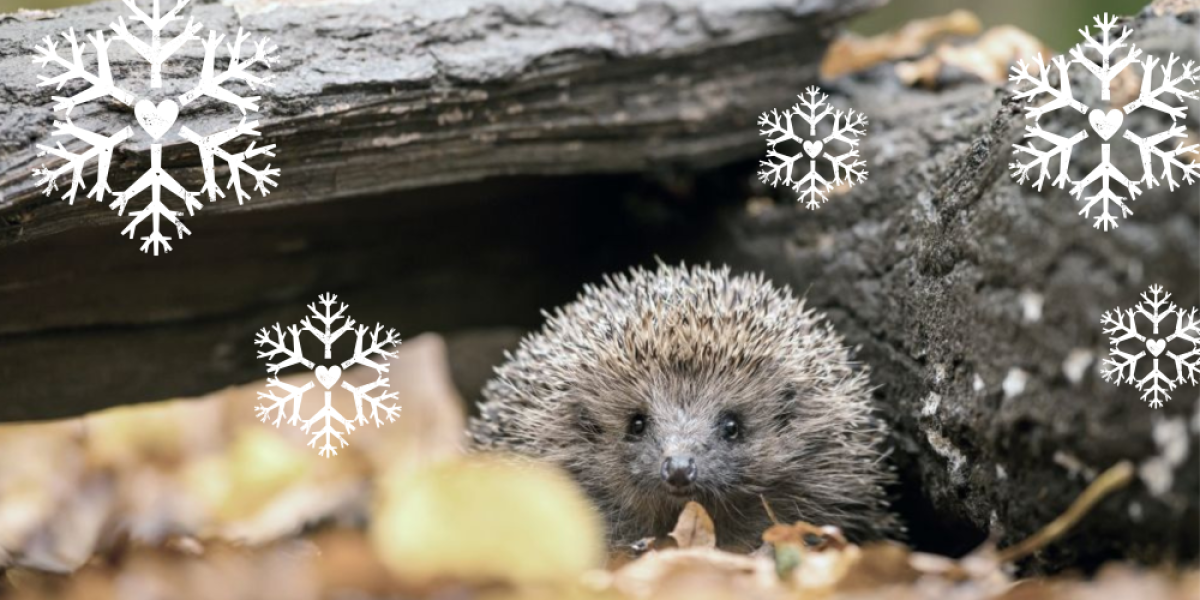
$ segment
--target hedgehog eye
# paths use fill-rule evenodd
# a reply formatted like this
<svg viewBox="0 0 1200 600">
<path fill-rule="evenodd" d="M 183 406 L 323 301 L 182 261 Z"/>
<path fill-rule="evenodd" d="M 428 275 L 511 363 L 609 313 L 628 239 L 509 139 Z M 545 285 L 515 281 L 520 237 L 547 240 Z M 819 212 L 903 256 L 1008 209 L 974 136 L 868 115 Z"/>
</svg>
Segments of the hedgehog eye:
<svg viewBox="0 0 1200 600">
<path fill-rule="evenodd" d="M 741 435 L 739 419 L 734 415 L 726 415 L 721 419 L 720 430 L 722 438 L 728 441 L 732 441 L 738 439 Z"/>
<path fill-rule="evenodd" d="M 648 419 L 645 415 L 639 413 L 633 415 L 630 419 L 627 430 L 631 436 L 641 436 L 645 431 Z"/>
</svg>

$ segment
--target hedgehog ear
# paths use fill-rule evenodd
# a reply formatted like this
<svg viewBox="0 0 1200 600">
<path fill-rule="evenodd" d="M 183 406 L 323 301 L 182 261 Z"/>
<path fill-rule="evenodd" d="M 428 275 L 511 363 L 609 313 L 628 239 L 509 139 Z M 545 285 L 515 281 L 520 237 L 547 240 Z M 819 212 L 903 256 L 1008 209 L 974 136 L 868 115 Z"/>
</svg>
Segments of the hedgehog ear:
<svg viewBox="0 0 1200 600">
<path fill-rule="evenodd" d="M 794 383 L 787 383 L 778 393 L 778 400 L 780 403 L 780 410 L 775 413 L 775 420 L 781 427 L 785 427 L 793 418 L 798 408 L 799 389 Z"/>
<path fill-rule="evenodd" d="M 575 412 L 576 425 L 583 434 L 584 438 L 591 442 L 595 442 L 599 441 L 603 431 L 600 425 L 588 410 L 581 405 L 576 405 Z"/>
</svg>

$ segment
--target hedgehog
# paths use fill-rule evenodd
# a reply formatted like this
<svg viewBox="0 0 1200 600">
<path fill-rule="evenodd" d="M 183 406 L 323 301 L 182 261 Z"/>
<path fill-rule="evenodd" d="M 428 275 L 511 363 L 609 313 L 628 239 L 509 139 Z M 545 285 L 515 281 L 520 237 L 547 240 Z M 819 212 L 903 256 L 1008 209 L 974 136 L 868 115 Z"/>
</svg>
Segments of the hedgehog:
<svg viewBox="0 0 1200 600">
<path fill-rule="evenodd" d="M 774 522 L 805 522 L 839 527 L 854 542 L 898 535 L 900 525 L 888 509 L 886 490 L 894 476 L 886 461 L 885 428 L 872 412 L 867 370 L 853 363 L 850 350 L 823 315 L 809 308 L 789 290 L 772 284 L 761 275 L 731 275 L 730 269 L 660 265 L 654 270 L 638 269 L 604 278 L 601 285 L 586 285 L 576 300 L 547 315 L 543 329 L 524 338 L 483 389 L 479 415 L 469 420 L 468 435 L 474 451 L 514 453 L 556 465 L 571 475 L 588 495 L 607 525 L 609 546 L 617 548 L 669 533 L 688 500 L 698 501 L 712 516 L 720 548 L 748 551 L 761 547 L 761 533 Z"/>
</svg>

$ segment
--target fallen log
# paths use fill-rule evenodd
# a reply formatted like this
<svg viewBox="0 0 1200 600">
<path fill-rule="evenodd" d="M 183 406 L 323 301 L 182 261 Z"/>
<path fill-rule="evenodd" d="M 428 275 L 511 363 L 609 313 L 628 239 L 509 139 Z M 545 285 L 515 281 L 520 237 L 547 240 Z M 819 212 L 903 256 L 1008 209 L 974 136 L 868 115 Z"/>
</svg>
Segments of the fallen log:
<svg viewBox="0 0 1200 600">
<path fill-rule="evenodd" d="M 1009 167 L 1028 121 L 1012 90 L 978 82 L 953 84 L 936 91 L 905 88 L 889 68 L 836 83 L 835 101 L 871 115 L 871 133 L 863 143 L 862 155 L 872 157 L 870 178 L 815 211 L 805 210 L 790 190 L 753 192 L 760 198 L 722 208 L 706 248 L 692 256 L 766 274 L 805 293 L 811 305 L 829 312 L 837 329 L 861 349 L 858 356 L 871 369 L 881 409 L 894 430 L 897 460 L 905 486 L 900 509 L 919 525 L 911 532 L 917 545 L 949 553 L 964 552 L 992 535 L 1007 545 L 1026 538 L 1063 511 L 1095 475 L 1124 459 L 1137 464 L 1139 483 L 1103 504 L 1063 541 L 1039 553 L 1035 566 L 1093 566 L 1113 556 L 1133 556 L 1150 561 L 1196 557 L 1200 539 L 1200 408 L 1196 386 L 1179 384 L 1161 409 L 1151 409 L 1132 385 L 1116 386 L 1101 379 L 1099 370 L 1110 349 L 1100 320 L 1106 311 L 1135 306 L 1151 284 L 1163 285 L 1180 308 L 1200 305 L 1200 185 L 1152 188 L 1132 203 L 1134 214 L 1106 233 L 1078 213 L 1083 204 L 1060 188 L 1035 190 L 1014 180 Z M 1135 31 L 1128 40 L 1165 60 L 1172 52 L 1186 60 L 1200 60 L 1200 12 L 1160 15 L 1150 9 L 1121 23 Z M 1134 131 L 1160 131 L 1161 118 L 1139 111 L 1125 120 Z M 1071 177 L 1078 181 L 1099 156 L 1078 148 Z M 1100 89 L 1081 78 L 1071 82 L 1076 93 L 1099 106 Z M 1187 129 L 1200 132 L 1200 102 L 1188 100 Z M 1077 115 L 1042 117 L 1042 127 L 1077 126 Z"/>
<path fill-rule="evenodd" d="M 336 286 L 348 301 L 378 306 L 378 318 L 412 333 L 495 324 L 531 325 L 539 309 L 563 300 L 586 278 L 624 266 L 624 250 L 595 256 L 602 229 L 579 235 L 568 231 L 597 213 L 596 186 L 530 185 L 529 176 L 692 170 L 750 156 L 759 149 L 753 121 L 760 107 L 789 100 L 793 90 L 812 81 L 835 24 L 877 0 L 613 3 L 541 0 L 501 3 L 461 1 L 428 3 L 395 0 L 369 3 L 315 3 L 264 11 L 250 3 L 196 5 L 190 14 L 207 29 L 269 38 L 279 48 L 273 88 L 260 89 L 259 144 L 277 146 L 278 188 L 241 204 L 229 197 L 206 204 L 168 256 L 140 256 L 135 243 L 117 235 L 126 217 L 81 195 L 74 205 L 44 194 L 31 172 L 45 161 L 35 145 L 54 143 L 52 91 L 39 87 L 33 48 L 48 36 L 108 28 L 126 9 L 115 1 L 64 10 L 0 16 L 0 284 L 0 377 L 5 383 L 0 420 L 54 418 L 119 404 L 196 394 L 263 376 L 249 345 L 251 332 Z M 152 163 L 149 137 L 139 134 L 116 148 L 110 173 L 113 189 L 124 189 Z M 111 133 L 132 122 L 132 108 L 118 101 L 76 105 L 70 119 L 80 127 Z M 161 164 L 189 190 L 201 189 L 203 160 L 188 141 L 164 142 Z M 184 91 L 205 58 L 199 43 L 187 44 L 162 70 L 163 89 Z M 179 115 L 195 131 L 219 131 L 232 117 L 210 105 Z M 121 42 L 108 48 L 113 73 L 139 74 L 143 61 Z M 525 175 L 522 187 L 489 178 Z M 502 300 L 491 299 L 498 288 L 513 292 Z"/>
</svg>

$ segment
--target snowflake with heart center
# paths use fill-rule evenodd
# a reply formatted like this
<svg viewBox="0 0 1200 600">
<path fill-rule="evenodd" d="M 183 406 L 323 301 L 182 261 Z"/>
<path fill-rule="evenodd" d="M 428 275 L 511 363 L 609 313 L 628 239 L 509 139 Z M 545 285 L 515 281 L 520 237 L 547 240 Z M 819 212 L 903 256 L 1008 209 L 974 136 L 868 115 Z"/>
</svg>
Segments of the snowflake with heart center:
<svg viewBox="0 0 1200 600">
<path fill-rule="evenodd" d="M 243 136 L 259 136 L 259 121 L 246 121 L 248 111 L 258 111 L 260 96 L 241 96 L 225 86 L 236 81 L 252 89 L 272 85 L 270 76 L 255 73 L 255 67 L 271 67 L 276 49 L 266 38 L 253 43 L 253 54 L 242 56 L 242 45 L 250 37 L 240 29 L 235 39 L 225 44 L 228 56 L 223 69 L 217 69 L 217 53 L 225 36 L 209 31 L 206 40 L 196 35 L 202 25 L 189 18 L 183 28 L 164 38 L 190 0 L 178 0 L 172 9 L 162 14 L 159 0 L 154 0 L 150 14 L 140 9 L 134 0 L 123 0 L 132 12 L 131 20 L 142 24 L 151 32 L 148 42 L 134 35 L 122 16 L 110 26 L 114 37 L 106 39 L 104 30 L 86 34 L 87 42 L 80 41 L 73 28 L 60 35 L 70 45 L 70 56 L 60 55 L 57 41 L 49 35 L 36 47 L 34 60 L 41 68 L 54 64 L 64 71 L 53 77 L 41 76 L 39 86 L 55 86 L 56 91 L 78 79 L 86 88 L 71 96 L 53 96 L 55 113 L 61 112 L 64 120 L 56 120 L 51 135 L 71 138 L 70 147 L 60 142 L 53 146 L 38 144 L 39 156 L 53 156 L 62 162 L 35 168 L 33 174 L 48 197 L 58 190 L 60 180 L 69 176 L 69 184 L 60 196 L 71 205 L 85 186 L 84 173 L 94 158 L 96 181 L 86 196 L 103 203 L 109 193 L 114 197 L 109 207 L 123 217 L 128 209 L 131 220 L 121 233 L 133 239 L 140 224 L 149 220 L 151 232 L 142 237 L 142 252 L 170 252 L 170 238 L 161 230 L 168 223 L 175 226 L 178 239 L 191 233 L 182 221 L 183 212 L 170 209 L 163 200 L 163 189 L 181 200 L 190 217 L 204 205 L 196 197 L 206 193 L 210 203 L 226 194 L 217 183 L 216 160 L 223 162 L 230 178 L 225 189 L 233 189 L 239 205 L 252 196 L 242 188 L 242 174 L 253 180 L 255 190 L 266 196 L 279 174 L 278 168 L 251 166 L 251 159 L 275 156 L 274 145 L 256 147 L 253 141 L 243 150 L 234 153 L 221 147 Z M 80 104 L 107 97 L 133 110 L 134 117 L 150 140 L 150 167 L 130 187 L 116 193 L 107 181 L 115 148 L 136 135 L 129 125 L 110 135 L 89 130 L 72 122 L 71 113 Z M 164 63 L 189 42 L 199 40 L 205 51 L 198 82 L 182 94 L 169 98 L 141 97 L 115 82 L 108 53 L 113 42 L 118 40 L 126 44 L 150 66 L 149 88 L 153 91 L 163 88 L 162 71 Z M 231 128 L 205 134 L 185 126 L 175 127 L 180 111 L 204 96 L 231 105 L 242 112 L 241 122 Z M 163 168 L 163 142 L 172 134 L 196 146 L 201 160 L 205 183 L 197 193 L 188 190 Z M 148 190 L 151 199 L 143 209 L 130 209 L 130 200 Z M 84 61 L 89 41 L 94 52 L 95 72 Z"/>
<path fill-rule="evenodd" d="M 815 209 L 828 200 L 828 194 L 838 186 L 850 187 L 866 180 L 866 162 L 859 159 L 858 143 L 865 134 L 868 119 L 865 115 L 852 109 L 841 111 L 826 104 L 827 96 L 814 86 L 810 86 L 797 104 L 781 113 L 775 109 L 764 113 L 759 117 L 760 134 L 767 138 L 767 159 L 760 161 L 759 180 L 773 187 L 783 183 L 799 194 L 807 209 Z M 823 173 L 819 166 L 822 162 L 830 167 Z M 831 122 L 822 127 L 830 116 Z M 797 133 L 797 124 L 802 129 Z"/>
<path fill-rule="evenodd" d="M 319 296 L 319 302 L 307 305 L 312 315 L 284 330 L 279 324 L 260 330 L 254 343 L 261 348 L 258 357 L 268 360 L 267 369 L 272 376 L 267 381 L 267 391 L 259 391 L 258 398 L 267 402 L 256 407 L 256 413 L 265 424 L 274 413 L 273 425 L 278 428 L 284 420 L 290 425 L 299 425 L 303 432 L 312 436 L 308 445 L 314 447 L 321 443 L 319 454 L 326 457 L 338 454 L 332 442 L 338 439 L 342 448 L 348 444 L 346 437 L 359 425 L 373 423 L 378 427 L 397 418 L 402 408 L 393 403 L 399 394 L 387 391 L 390 380 L 383 375 L 389 371 L 388 359 L 397 355 L 392 349 L 400 343 L 400 337 L 396 331 L 377 324 L 372 328 L 364 324 L 356 325 L 355 320 L 345 315 L 349 305 L 337 302 L 337 297 L 332 293 Z M 301 344 L 301 334 L 305 332 L 312 334 L 324 347 L 323 360 L 332 359 L 332 346 L 342 335 L 351 332 L 356 336 L 354 350 L 351 357 L 339 363 L 319 364 L 305 357 Z M 319 386 L 324 389 L 324 405 L 310 416 L 302 416 L 301 409 L 304 394 Z M 346 418 L 334 405 L 333 391 L 336 387 L 350 392 L 356 411 L 354 418 Z M 355 365 L 360 365 L 375 371 L 375 381 L 355 386 L 344 377 L 345 370 Z M 281 380 L 277 374 L 282 370 L 297 365 L 307 368 L 313 378 L 298 385 Z M 285 414 L 289 404 L 292 410 L 290 415 Z M 320 322 L 321 328 L 314 324 L 313 319 Z"/>
<path fill-rule="evenodd" d="M 1011 70 L 1010 81 L 1017 85 L 1030 84 L 1034 87 L 1016 93 L 1015 98 L 1029 102 L 1025 117 L 1035 123 L 1026 127 L 1026 145 L 1014 144 L 1015 159 L 1009 166 L 1019 183 L 1034 179 L 1033 187 L 1040 191 L 1048 179 L 1054 187 L 1065 188 L 1070 183 L 1069 193 L 1084 206 L 1078 212 L 1086 218 L 1094 218 L 1094 227 L 1107 231 L 1118 226 L 1117 219 L 1133 215 L 1129 204 L 1145 190 L 1166 183 L 1172 192 L 1184 183 L 1191 185 L 1200 175 L 1200 162 L 1184 155 L 1200 155 L 1200 144 L 1186 142 L 1189 136 L 1182 121 L 1187 117 L 1185 99 L 1198 99 L 1200 92 L 1191 88 L 1200 78 L 1200 67 L 1190 60 L 1177 71 L 1181 59 L 1172 53 L 1165 64 L 1125 40 L 1133 33 L 1126 27 L 1117 35 L 1117 17 L 1094 17 L 1100 35 L 1094 38 L 1089 27 L 1079 31 L 1087 40 L 1071 49 L 1069 58 L 1057 55 L 1051 62 L 1058 75 L 1058 88 L 1051 82 L 1051 72 L 1039 53 L 1035 60 L 1036 68 L 1020 60 Z M 1094 134 L 1100 140 L 1101 162 L 1081 179 L 1072 181 L 1069 170 L 1073 149 Z M 1100 83 L 1103 106 L 1089 106 L 1073 95 L 1068 70 L 1076 64 L 1084 68 Z M 1044 129 L 1039 122 L 1042 115 L 1068 107 L 1086 116 L 1090 127 L 1069 135 Z M 1126 117 L 1144 107 L 1171 117 L 1172 127 L 1144 137 L 1124 126 Z M 1112 146 L 1117 133 L 1124 130 L 1119 140 L 1125 140 L 1138 151 L 1144 174 L 1136 178 L 1126 175 L 1113 162 Z M 1136 97 L 1117 108 L 1112 108 L 1114 82 L 1135 64 L 1142 68 L 1140 87 Z M 1044 96 L 1048 100 L 1038 105 L 1033 103 Z M 1058 168 L 1056 176 L 1051 173 L 1055 160 Z M 1088 49 L 1096 51 L 1089 58 Z"/>
<path fill-rule="evenodd" d="M 1190 311 L 1176 306 L 1161 286 L 1152 285 L 1135 307 L 1123 311 L 1118 308 L 1101 316 L 1105 334 L 1110 336 L 1110 358 L 1105 359 L 1101 366 L 1101 375 L 1105 380 L 1115 384 L 1126 383 L 1132 384 L 1143 393 L 1143 399 L 1153 408 L 1157 408 L 1170 399 L 1168 392 L 1174 389 L 1178 384 L 1189 383 L 1196 386 L 1200 372 L 1200 310 L 1193 307 Z M 1151 366 L 1149 373 L 1142 375 L 1136 373 L 1140 360 L 1150 358 Z M 1147 334 L 1138 324 L 1139 317 L 1149 322 L 1151 329 Z M 1163 370 L 1164 365 L 1175 374 L 1171 376 Z"/>
</svg>

